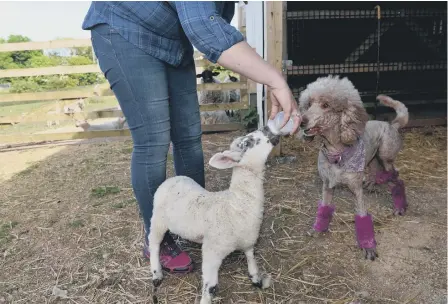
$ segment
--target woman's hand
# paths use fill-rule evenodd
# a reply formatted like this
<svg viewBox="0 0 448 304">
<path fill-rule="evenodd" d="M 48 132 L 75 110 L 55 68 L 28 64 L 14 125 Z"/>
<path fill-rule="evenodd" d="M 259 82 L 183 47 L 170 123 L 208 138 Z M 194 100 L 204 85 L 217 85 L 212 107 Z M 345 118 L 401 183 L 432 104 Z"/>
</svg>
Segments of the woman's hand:
<svg viewBox="0 0 448 304">
<path fill-rule="evenodd" d="M 284 127 L 292 115 L 294 124 L 291 135 L 295 133 L 298 129 L 301 121 L 301 117 L 298 113 L 298 108 L 291 91 L 281 72 L 261 58 L 250 46 L 247 42 L 243 41 L 234 45 L 222 53 L 218 60 L 219 64 L 256 82 L 267 85 L 270 88 L 272 104 L 271 113 L 270 117 L 273 118 L 279 111 L 283 110 L 285 115 L 282 127 Z"/>
<path fill-rule="evenodd" d="M 283 128 L 291 117 L 292 116 L 294 123 L 293 127 L 290 134 L 296 133 L 300 125 L 301 121 L 301 116 L 298 112 L 297 104 L 286 82 L 284 84 L 278 87 L 271 87 L 270 93 L 271 95 L 271 108 L 270 119 L 273 119 L 277 113 L 283 110 L 284 114 L 284 119 L 279 129 Z"/>
</svg>

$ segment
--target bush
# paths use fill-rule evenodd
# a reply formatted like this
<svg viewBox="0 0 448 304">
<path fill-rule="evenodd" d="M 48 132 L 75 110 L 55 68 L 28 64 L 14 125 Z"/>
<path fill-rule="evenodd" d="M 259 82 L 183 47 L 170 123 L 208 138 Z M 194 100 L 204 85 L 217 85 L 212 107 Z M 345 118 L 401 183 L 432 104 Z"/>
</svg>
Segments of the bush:
<svg viewBox="0 0 448 304">
<path fill-rule="evenodd" d="M 19 93 L 32 92 L 36 92 L 41 91 L 41 87 L 34 81 L 31 79 L 27 79 L 29 80 L 18 80 L 13 82 L 9 91 L 11 93 Z"/>
</svg>

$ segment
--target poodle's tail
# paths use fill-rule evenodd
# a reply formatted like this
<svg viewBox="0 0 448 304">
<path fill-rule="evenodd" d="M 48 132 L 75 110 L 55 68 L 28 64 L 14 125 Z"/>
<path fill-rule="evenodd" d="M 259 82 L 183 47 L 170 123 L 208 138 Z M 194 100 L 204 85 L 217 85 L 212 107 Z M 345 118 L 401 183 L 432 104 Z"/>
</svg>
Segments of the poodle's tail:
<svg viewBox="0 0 448 304">
<path fill-rule="evenodd" d="M 402 128 L 407 125 L 409 117 L 408 110 L 406 106 L 402 103 L 399 101 L 395 100 L 388 96 L 384 95 L 378 95 L 377 98 L 383 105 L 393 108 L 396 111 L 397 115 L 395 119 L 391 122 L 391 124 L 394 128 L 398 129 Z"/>
</svg>

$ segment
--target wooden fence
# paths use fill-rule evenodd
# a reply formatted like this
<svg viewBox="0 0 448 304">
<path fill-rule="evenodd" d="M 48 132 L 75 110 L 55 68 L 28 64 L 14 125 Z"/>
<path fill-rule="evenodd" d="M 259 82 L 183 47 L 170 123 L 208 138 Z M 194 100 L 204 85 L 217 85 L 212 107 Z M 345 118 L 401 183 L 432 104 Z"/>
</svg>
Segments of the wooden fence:
<svg viewBox="0 0 448 304">
<path fill-rule="evenodd" d="M 116 100 L 114 96 L 102 96 L 101 92 L 107 90 L 108 83 L 99 86 L 73 90 L 45 92 L 6 94 L 0 94 L 0 103 L 24 103 L 40 101 L 56 102 L 60 100 L 73 99 L 83 99 L 98 96 L 104 99 L 111 99 Z M 40 142 L 48 141 L 120 136 L 129 136 L 129 130 L 112 130 L 108 131 L 89 131 L 54 133 L 38 133 L 26 135 L 0 135 L 0 144 Z M 246 78 L 240 75 L 240 82 L 213 84 L 197 84 L 197 90 L 229 90 L 236 89 L 240 90 L 240 101 L 228 104 L 214 104 L 200 105 L 201 111 L 249 109 L 249 94 L 253 87 Z M 0 83 L 2 78 L 27 77 L 49 75 L 63 75 L 85 73 L 101 73 L 98 65 L 66 66 L 59 66 L 40 68 L 29 68 L 0 70 Z M 91 39 L 73 39 L 69 40 L 60 40 L 41 42 L 31 42 L 0 44 L 0 52 L 71 48 L 78 47 L 91 47 Z M 61 113 L 47 114 L 41 115 L 21 115 L 0 117 L 0 125 L 10 124 L 12 125 L 24 123 L 52 121 L 58 120 L 63 121 L 72 120 L 74 125 L 74 116 Z M 82 113 L 82 118 L 87 119 L 118 117 L 123 115 L 121 110 L 115 109 L 104 109 Z M 230 123 L 227 124 L 202 125 L 203 132 L 224 131 L 232 131 L 244 128 L 241 123 Z M 207 60 L 201 59 L 195 60 L 196 68 L 200 69 L 209 64 Z M 244 18 L 240 18 L 240 31 L 245 32 Z"/>
</svg>

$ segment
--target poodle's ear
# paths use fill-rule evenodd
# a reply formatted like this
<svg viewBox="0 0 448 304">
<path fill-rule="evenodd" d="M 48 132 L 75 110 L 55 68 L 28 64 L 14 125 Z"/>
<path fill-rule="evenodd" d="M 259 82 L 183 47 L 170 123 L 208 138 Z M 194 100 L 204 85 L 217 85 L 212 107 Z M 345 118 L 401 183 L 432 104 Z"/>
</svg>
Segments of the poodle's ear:
<svg viewBox="0 0 448 304">
<path fill-rule="evenodd" d="M 232 168 L 238 165 L 240 160 L 241 160 L 241 154 L 240 152 L 232 151 L 223 151 L 225 152 L 215 154 L 209 161 L 209 165 L 215 168 L 220 169 L 225 169 Z"/>
<path fill-rule="evenodd" d="M 341 119 L 340 139 L 343 144 L 352 144 L 357 138 L 363 134 L 366 124 L 369 118 L 367 113 L 361 101 L 358 103 L 352 103 L 342 112 Z"/>
<path fill-rule="evenodd" d="M 309 90 L 302 91 L 298 99 L 298 103 L 299 111 L 303 113 L 303 112 L 307 111 L 310 106 L 310 95 L 308 91 Z"/>
</svg>

